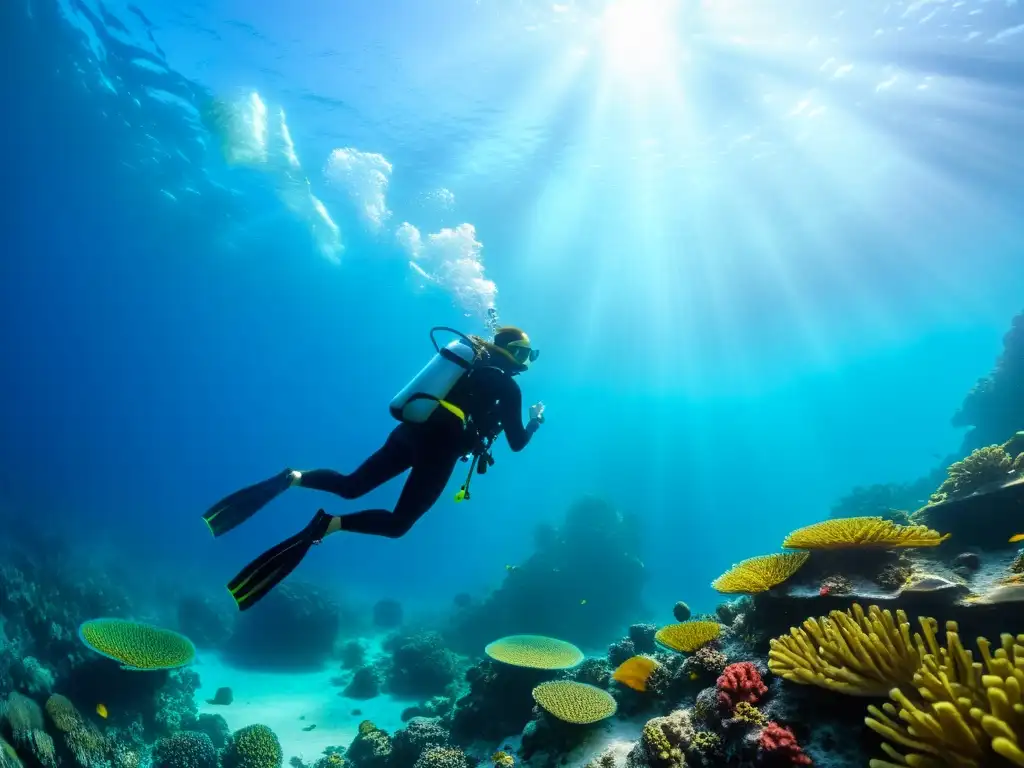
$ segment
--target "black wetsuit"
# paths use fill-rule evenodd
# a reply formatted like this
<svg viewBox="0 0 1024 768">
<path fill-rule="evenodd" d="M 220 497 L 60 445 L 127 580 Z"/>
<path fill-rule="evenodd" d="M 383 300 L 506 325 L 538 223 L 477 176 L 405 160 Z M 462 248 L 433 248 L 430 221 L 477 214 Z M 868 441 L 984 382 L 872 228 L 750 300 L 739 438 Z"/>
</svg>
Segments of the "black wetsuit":
<svg viewBox="0 0 1024 768">
<path fill-rule="evenodd" d="M 522 423 L 522 396 L 520 388 L 510 374 L 483 361 L 458 381 L 445 400 L 462 409 L 469 416 L 469 426 L 465 429 L 460 420 L 444 408 L 438 407 L 428 420 L 421 424 L 402 423 L 391 432 L 384 445 L 351 474 L 322 469 L 303 472 L 299 485 L 305 488 L 327 491 L 346 499 L 359 498 L 407 470 L 411 470 L 394 510 L 372 509 L 340 516 L 341 530 L 395 538 L 402 536 L 434 505 L 444 490 L 460 458 L 477 450 L 482 437 L 495 437 L 503 430 L 511 450 L 518 452 L 526 446 L 539 424 L 532 420 L 524 427 Z"/>
</svg>

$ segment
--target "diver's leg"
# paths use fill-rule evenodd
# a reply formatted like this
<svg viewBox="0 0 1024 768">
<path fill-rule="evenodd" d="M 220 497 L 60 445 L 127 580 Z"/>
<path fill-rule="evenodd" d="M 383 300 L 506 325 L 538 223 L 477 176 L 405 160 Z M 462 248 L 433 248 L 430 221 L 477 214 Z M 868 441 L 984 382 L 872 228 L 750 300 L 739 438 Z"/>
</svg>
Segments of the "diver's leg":
<svg viewBox="0 0 1024 768">
<path fill-rule="evenodd" d="M 368 510 L 340 516 L 337 523 L 331 525 L 343 531 L 398 538 L 404 535 L 436 502 L 444 490 L 454 470 L 459 457 L 446 451 L 442 456 L 433 456 L 415 463 L 394 510 Z"/>
<path fill-rule="evenodd" d="M 383 446 L 366 460 L 353 472 L 347 475 L 326 468 L 300 472 L 297 483 L 300 487 L 329 492 L 346 499 L 358 498 L 397 476 L 411 467 L 415 453 L 412 445 L 407 437 L 392 432 Z"/>
</svg>

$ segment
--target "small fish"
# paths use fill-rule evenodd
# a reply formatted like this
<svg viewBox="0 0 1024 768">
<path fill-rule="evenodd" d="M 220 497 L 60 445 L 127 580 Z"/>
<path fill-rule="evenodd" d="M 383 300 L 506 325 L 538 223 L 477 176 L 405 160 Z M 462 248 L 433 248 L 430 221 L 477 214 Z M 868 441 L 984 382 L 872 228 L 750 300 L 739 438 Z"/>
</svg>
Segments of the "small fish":
<svg viewBox="0 0 1024 768">
<path fill-rule="evenodd" d="M 505 569 L 510 572 L 514 572 L 514 571 L 518 570 L 518 566 L 514 565 L 506 564 Z"/>
<path fill-rule="evenodd" d="M 1021 533 L 1010 536 L 1009 543 L 1016 543 L 1024 541 L 1024 533 Z"/>
<path fill-rule="evenodd" d="M 656 660 L 648 656 L 639 655 L 632 657 L 624 662 L 614 671 L 612 678 L 617 681 L 636 691 L 643 692 L 647 691 L 647 683 L 653 672 L 661 666 Z"/>
<path fill-rule="evenodd" d="M 312 724 L 303 728 L 302 727 L 302 731 L 307 732 L 314 730 L 317 727 L 316 724 Z"/>
<path fill-rule="evenodd" d="M 580 602 L 580 606 L 588 604 L 586 599 L 582 599 Z"/>
<path fill-rule="evenodd" d="M 690 672 L 689 677 L 690 681 L 695 681 L 699 678 L 699 674 L 696 672 Z"/>
<path fill-rule="evenodd" d="M 103 703 L 99 703 L 96 707 L 96 712 L 101 718 L 106 719 L 109 713 L 107 707 Z"/>
</svg>

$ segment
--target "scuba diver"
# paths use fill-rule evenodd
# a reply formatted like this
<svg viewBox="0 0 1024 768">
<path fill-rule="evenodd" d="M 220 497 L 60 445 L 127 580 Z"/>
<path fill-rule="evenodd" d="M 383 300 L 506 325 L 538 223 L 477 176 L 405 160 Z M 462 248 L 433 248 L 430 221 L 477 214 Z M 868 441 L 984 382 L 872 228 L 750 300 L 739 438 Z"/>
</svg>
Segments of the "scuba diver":
<svg viewBox="0 0 1024 768">
<path fill-rule="evenodd" d="M 334 516 L 320 509 L 304 529 L 264 553 L 240 572 L 227 586 L 241 611 L 250 608 L 296 568 L 312 546 L 338 531 L 401 538 L 438 500 L 460 460 L 470 462 L 468 478 L 456 496 L 456 502 L 469 498 L 469 485 L 474 473 L 483 474 L 492 463 L 491 444 L 503 430 L 512 451 L 522 451 L 544 420 L 543 402 L 530 407 L 527 425 L 522 424 L 522 393 L 514 377 L 526 371 L 539 354 L 524 331 L 513 327 L 497 327 L 492 342 L 440 326 L 429 333 L 437 354 L 392 400 L 389 411 L 401 422 L 390 434 L 382 447 L 348 475 L 327 468 L 304 471 L 286 469 L 273 477 L 233 493 L 211 507 L 203 516 L 215 538 L 235 528 L 293 485 L 328 492 L 347 500 L 358 498 L 411 469 L 394 510 L 374 509 Z M 441 348 L 434 336 L 439 331 L 452 332 L 458 338 Z"/>
</svg>

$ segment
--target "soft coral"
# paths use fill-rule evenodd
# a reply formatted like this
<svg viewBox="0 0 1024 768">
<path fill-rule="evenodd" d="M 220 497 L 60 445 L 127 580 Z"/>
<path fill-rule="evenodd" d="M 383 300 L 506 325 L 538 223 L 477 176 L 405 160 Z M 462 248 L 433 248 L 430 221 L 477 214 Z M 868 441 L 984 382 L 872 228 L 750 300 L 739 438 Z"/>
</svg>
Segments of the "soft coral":
<svg viewBox="0 0 1024 768">
<path fill-rule="evenodd" d="M 791 730 L 774 722 L 770 722 L 762 731 L 758 739 L 759 746 L 763 763 L 770 765 L 811 765 L 812 761 L 809 756 L 804 753 Z"/>
</svg>

